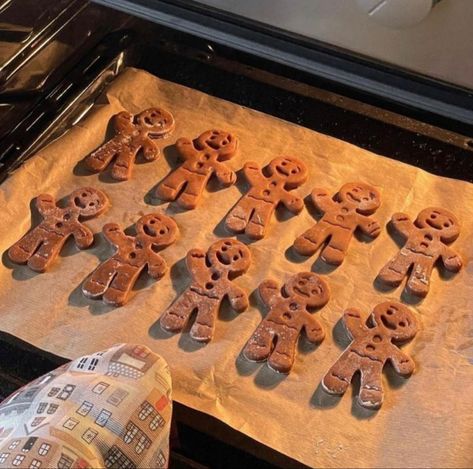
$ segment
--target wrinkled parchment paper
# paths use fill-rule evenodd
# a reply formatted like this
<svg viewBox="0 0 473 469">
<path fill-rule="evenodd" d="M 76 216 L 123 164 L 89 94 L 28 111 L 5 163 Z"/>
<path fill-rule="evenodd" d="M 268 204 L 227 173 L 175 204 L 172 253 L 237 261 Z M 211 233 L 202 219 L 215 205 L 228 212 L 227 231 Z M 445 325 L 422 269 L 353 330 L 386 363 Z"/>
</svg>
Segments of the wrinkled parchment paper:
<svg viewBox="0 0 473 469">
<path fill-rule="evenodd" d="M 182 235 L 176 244 L 161 253 L 171 267 L 170 273 L 157 282 L 144 275 L 136 287 L 133 299 L 123 308 L 111 308 L 84 297 L 79 289 L 84 278 L 112 251 L 100 234 L 93 249 L 80 251 L 70 242 L 51 271 L 37 275 L 24 266 L 13 266 L 4 255 L 0 270 L 0 328 L 47 351 L 70 358 L 105 348 L 117 342 L 138 342 L 148 345 L 168 360 L 173 376 L 175 400 L 216 417 L 236 429 L 311 467 L 473 467 L 473 185 L 433 176 L 415 168 L 373 154 L 343 142 L 178 85 L 163 81 L 141 71 L 129 69 L 115 80 L 88 118 L 34 157 L 0 187 L 0 245 L 2 253 L 31 227 L 30 201 L 44 191 L 61 198 L 85 184 L 105 190 L 113 203 L 108 213 L 87 223 L 98 233 L 105 222 L 117 222 L 128 228 L 143 214 L 162 209 L 175 218 Z M 326 328 L 327 337 L 316 350 L 302 340 L 293 370 L 289 376 L 276 374 L 264 365 L 246 362 L 238 354 L 265 312 L 255 293 L 251 295 L 251 308 L 238 316 L 226 306 L 221 312 L 213 342 L 203 346 L 192 341 L 187 334 L 165 335 L 155 323 L 161 313 L 188 284 L 183 257 L 193 247 L 207 248 L 213 241 L 225 235 L 222 220 L 246 187 L 240 180 L 235 186 L 222 190 L 213 184 L 198 209 L 188 212 L 150 198 L 150 191 L 177 163 L 172 144 L 179 135 L 193 138 L 211 127 L 229 129 L 240 138 L 240 152 L 228 165 L 238 170 L 248 158 L 263 164 L 282 153 L 302 158 L 310 168 L 310 181 L 298 190 L 305 197 L 316 184 L 335 192 L 344 182 L 360 180 L 374 184 L 381 191 L 383 203 L 375 217 L 385 226 L 393 212 L 402 211 L 414 218 L 423 207 L 437 205 L 454 211 L 462 223 L 462 233 L 452 247 L 461 254 L 467 265 L 459 274 L 441 280 L 436 269 L 433 275 L 431 291 L 425 301 L 412 305 L 422 326 L 416 338 L 404 348 L 418 364 L 415 375 L 404 381 L 388 370 L 384 377 L 385 403 L 379 413 L 360 409 L 355 402 L 352 387 L 343 398 L 328 397 L 319 387 L 320 380 L 348 343 L 338 322 L 345 307 L 357 307 L 366 312 L 386 298 L 400 299 L 403 287 L 387 292 L 378 291 L 372 283 L 379 269 L 399 248 L 385 228 L 375 242 L 352 240 L 346 263 L 333 271 L 314 259 L 295 257 L 289 248 L 295 237 L 315 222 L 306 208 L 297 218 L 282 210 L 272 224 L 268 238 L 250 245 L 253 261 L 249 272 L 234 281 L 251 292 L 268 276 L 282 282 L 292 273 L 312 268 L 327 275 L 333 295 L 328 305 L 316 313 Z M 104 141 L 110 116 L 124 109 L 134 113 L 154 105 L 164 106 L 174 114 L 178 126 L 170 139 L 163 141 L 164 155 L 158 161 L 136 165 L 131 181 L 114 183 L 108 175 L 91 175 L 84 170 L 79 161 Z"/>
</svg>

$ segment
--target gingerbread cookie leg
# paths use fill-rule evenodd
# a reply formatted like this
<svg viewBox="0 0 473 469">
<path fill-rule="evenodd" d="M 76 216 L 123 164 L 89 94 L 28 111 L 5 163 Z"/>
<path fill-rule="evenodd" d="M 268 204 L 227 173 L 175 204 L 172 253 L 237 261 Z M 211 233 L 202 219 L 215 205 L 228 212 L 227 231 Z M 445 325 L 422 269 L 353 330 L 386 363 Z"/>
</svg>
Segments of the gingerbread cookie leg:
<svg viewBox="0 0 473 469">
<path fill-rule="evenodd" d="M 411 273 L 407 282 L 407 289 L 410 293 L 421 297 L 425 297 L 429 290 L 431 273 L 433 268 L 432 262 L 430 258 L 424 259 L 422 255 L 418 255 L 413 267 Z"/>
<path fill-rule="evenodd" d="M 9 249 L 8 254 L 9 258 L 13 261 L 17 263 L 22 264 L 27 263 L 28 260 L 34 253 L 37 250 L 41 243 L 46 237 L 46 231 L 40 227 L 36 227 L 22 238 Z"/>
<path fill-rule="evenodd" d="M 137 149 L 131 146 L 123 146 L 119 152 L 115 161 L 112 168 L 111 174 L 113 179 L 122 181 L 127 180 L 131 177 L 132 171 Z"/>
<path fill-rule="evenodd" d="M 119 143 L 118 144 L 115 140 L 111 140 L 101 147 L 96 151 L 90 154 L 85 160 L 87 167 L 91 170 L 97 172 L 103 171 L 108 165 L 115 156 L 120 150 L 123 144 Z"/>
<path fill-rule="evenodd" d="M 244 232 L 248 224 L 249 220 L 254 208 L 255 202 L 248 197 L 244 196 L 240 200 L 227 216 L 225 221 L 225 225 L 227 229 L 231 231 L 236 233 L 240 233 Z"/>
<path fill-rule="evenodd" d="M 324 248 L 321 253 L 321 258 L 327 263 L 333 265 L 338 265 L 342 264 L 346 254 L 349 244 L 351 237 L 351 230 L 334 230 L 330 239 L 328 243 Z"/>
<path fill-rule="evenodd" d="M 181 332 L 187 323 L 192 313 L 195 309 L 195 305 L 198 297 L 195 293 L 187 289 L 163 314 L 160 319 L 160 324 L 163 329 L 170 332 Z"/>
<path fill-rule="evenodd" d="M 275 347 L 268 360 L 268 365 L 274 370 L 281 373 L 289 373 L 293 365 L 295 357 L 295 348 L 297 344 L 298 331 L 291 329 L 288 331 L 282 331 L 283 337 L 278 337 Z"/>
<path fill-rule="evenodd" d="M 53 235 L 53 233 L 50 233 L 48 238 L 45 238 L 39 249 L 34 253 L 28 261 L 28 266 L 33 270 L 37 272 L 44 272 L 50 265 L 55 259 L 64 245 L 67 238 L 65 236 Z"/>
<path fill-rule="evenodd" d="M 117 267 L 117 274 L 113 279 L 105 293 L 103 295 L 103 301 L 108 304 L 116 306 L 124 305 L 127 300 L 129 293 L 137 279 L 141 271 L 142 270 L 133 265 L 122 264 Z"/>
<path fill-rule="evenodd" d="M 327 238 L 331 234 L 327 226 L 323 226 L 319 223 L 305 232 L 297 238 L 294 243 L 294 249 L 300 254 L 306 256 L 311 256 L 323 245 Z"/>
<path fill-rule="evenodd" d="M 408 271 L 412 264 L 412 253 L 404 249 L 400 249 L 402 250 L 389 262 L 382 268 L 378 275 L 379 278 L 387 284 L 391 286 L 395 287 L 399 286 L 406 275 Z"/>
<path fill-rule="evenodd" d="M 361 376 L 360 389 L 358 399 L 362 406 L 370 408 L 378 408 L 382 405 L 383 399 L 382 372 L 383 364 L 367 357 L 361 360 L 365 361 L 365 363 L 361 368 Z"/>
<path fill-rule="evenodd" d="M 101 296 L 105 293 L 113 278 L 118 267 L 118 263 L 113 259 L 109 259 L 100 265 L 84 283 L 82 290 L 85 296 L 92 298 L 96 298 Z"/>
<path fill-rule="evenodd" d="M 180 206 L 187 209 L 194 209 L 197 205 L 200 197 L 206 184 L 207 177 L 202 175 L 195 174 L 195 176 L 189 179 L 185 187 L 183 192 L 179 196 L 177 201 Z"/>
<path fill-rule="evenodd" d="M 195 340 L 201 342 L 209 342 L 213 336 L 215 325 L 215 320 L 218 313 L 219 300 L 209 298 L 199 304 L 196 319 L 190 330 L 190 336 Z"/>
<path fill-rule="evenodd" d="M 359 357 L 354 354 L 349 350 L 348 350 L 342 354 L 337 361 L 327 373 L 322 380 L 322 385 L 326 392 L 337 395 L 344 394 L 351 382 L 353 376 L 359 368 Z"/>
<path fill-rule="evenodd" d="M 245 231 L 248 237 L 252 239 L 261 239 L 264 237 L 267 227 L 274 209 L 274 205 L 266 202 L 262 202 L 256 206 L 251 216 Z"/>
<path fill-rule="evenodd" d="M 172 201 L 176 199 L 179 193 L 182 189 L 186 183 L 186 179 L 183 168 L 178 168 L 167 176 L 158 186 L 155 192 L 156 196 L 163 200 Z"/>
<path fill-rule="evenodd" d="M 258 362 L 265 361 L 270 355 L 275 332 L 265 323 L 261 323 L 250 338 L 243 350 L 243 356 L 251 361 Z"/>
</svg>

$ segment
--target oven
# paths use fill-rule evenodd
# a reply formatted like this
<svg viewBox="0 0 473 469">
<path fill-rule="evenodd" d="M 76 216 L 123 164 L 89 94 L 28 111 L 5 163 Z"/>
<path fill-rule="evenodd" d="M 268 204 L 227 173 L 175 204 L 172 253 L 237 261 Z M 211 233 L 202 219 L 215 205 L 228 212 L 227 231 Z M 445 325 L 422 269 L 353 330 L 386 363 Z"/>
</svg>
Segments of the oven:
<svg viewBox="0 0 473 469">
<path fill-rule="evenodd" d="M 257 2 L 229 0 L 99 0 L 95 3 L 82 0 L 4 0 L 0 6 L 0 180 L 4 180 L 28 158 L 82 120 L 104 88 L 127 66 L 139 67 L 157 76 L 266 113 L 440 175 L 473 182 L 473 41 L 468 40 L 473 3 L 467 0 L 390 1 L 298 0 L 262 0 Z M 296 462 L 256 442 L 211 417 L 177 404 L 175 412 L 174 467 L 220 466 L 231 458 L 241 466 L 296 466 Z M 27 382 L 65 361 L 2 333 L 0 347 L 0 392 L 3 397 Z"/>
</svg>

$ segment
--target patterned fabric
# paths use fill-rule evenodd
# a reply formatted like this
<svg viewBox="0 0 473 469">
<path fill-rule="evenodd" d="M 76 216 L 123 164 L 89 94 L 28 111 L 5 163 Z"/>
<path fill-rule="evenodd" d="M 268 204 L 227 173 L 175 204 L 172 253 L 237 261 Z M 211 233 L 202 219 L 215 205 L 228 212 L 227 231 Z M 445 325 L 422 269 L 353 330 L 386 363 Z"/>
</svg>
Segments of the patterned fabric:
<svg viewBox="0 0 473 469">
<path fill-rule="evenodd" d="M 0 404 L 0 468 L 99 468 L 159 468 L 168 466 L 170 421 L 172 409 L 170 373 L 166 361 L 143 345 L 120 344 L 104 351 L 81 357 L 43 376 L 23 387 Z"/>
</svg>

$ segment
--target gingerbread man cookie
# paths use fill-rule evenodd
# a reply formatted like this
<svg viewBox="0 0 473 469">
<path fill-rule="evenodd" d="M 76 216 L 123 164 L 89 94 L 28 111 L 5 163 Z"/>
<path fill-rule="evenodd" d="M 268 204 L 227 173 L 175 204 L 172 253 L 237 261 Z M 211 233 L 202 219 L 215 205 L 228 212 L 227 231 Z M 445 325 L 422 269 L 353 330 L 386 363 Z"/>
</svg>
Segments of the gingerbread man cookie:
<svg viewBox="0 0 473 469">
<path fill-rule="evenodd" d="M 275 209 L 280 203 L 284 204 L 287 209 L 296 214 L 304 208 L 303 200 L 289 191 L 302 185 L 307 179 L 308 173 L 305 164 L 296 158 L 288 157 L 279 157 L 271 161 L 267 168 L 269 176 L 265 176 L 257 163 L 251 162 L 246 163 L 243 169 L 244 174 L 251 186 L 250 190 L 244 195 L 226 217 L 225 225 L 228 230 L 238 233 L 245 232 L 249 238 L 260 239 L 264 237 L 268 224 Z"/>
<path fill-rule="evenodd" d="M 344 312 L 343 318 L 344 324 L 350 336 L 353 340 L 334 365 L 323 378 L 322 386 L 325 391 L 331 394 L 341 395 L 345 393 L 355 373 L 359 371 L 361 375 L 361 380 L 358 401 L 363 407 L 375 409 L 381 407 L 383 400 L 382 373 L 385 362 L 390 361 L 397 373 L 404 377 L 408 377 L 415 371 L 415 364 L 411 358 L 400 350 L 396 344 L 404 343 L 413 339 L 417 331 L 417 322 L 410 309 L 400 303 L 388 301 L 377 305 L 367 320 L 363 320 L 359 311 L 355 309 L 349 309 Z"/>
<path fill-rule="evenodd" d="M 262 300 L 270 310 L 253 334 L 243 350 L 243 356 L 249 360 L 258 362 L 267 360 L 269 366 L 277 372 L 289 373 L 293 365 L 298 338 L 303 329 L 308 340 L 313 343 L 320 343 L 324 338 L 325 334 L 322 326 L 316 318 L 311 314 L 309 310 L 323 306 L 328 302 L 330 293 L 327 283 L 313 272 L 303 272 L 292 276 L 286 283 L 282 290 L 274 280 L 265 280 L 259 287 L 259 293 Z"/>
<path fill-rule="evenodd" d="M 339 265 L 343 262 L 352 236 L 356 229 L 372 238 L 376 238 L 382 231 L 378 222 L 368 216 L 376 211 L 380 205 L 380 194 L 375 188 L 367 184 L 359 182 L 344 184 L 333 201 L 325 189 L 315 188 L 311 194 L 312 201 L 316 208 L 324 214 L 318 223 L 296 239 L 294 243 L 294 249 L 299 253 L 306 256 L 312 256 L 322 245 L 326 244 L 321 253 L 321 257 L 327 264 Z"/>
<path fill-rule="evenodd" d="M 213 173 L 223 186 L 230 186 L 236 182 L 236 174 L 222 162 L 230 159 L 235 155 L 238 144 L 237 138 L 230 133 L 219 130 L 208 130 L 192 141 L 183 137 L 177 140 L 176 147 L 183 161 L 182 165 L 169 174 L 158 186 L 156 190 L 156 196 L 163 200 L 170 201 L 176 200 L 181 207 L 188 209 L 193 209 L 198 205 L 204 189 Z"/>
<path fill-rule="evenodd" d="M 458 238 L 460 231 L 459 223 L 456 217 L 450 212 L 441 208 L 431 207 L 420 212 L 414 223 L 404 213 L 397 213 L 392 216 L 391 223 L 394 229 L 407 240 L 404 246 L 392 260 L 382 268 L 378 276 L 380 280 L 393 287 L 399 286 L 404 278 L 410 272 L 406 287 L 408 292 L 419 297 L 425 297 L 429 290 L 430 279 L 432 270 L 436 262 L 440 260 L 448 271 L 457 272 L 462 268 L 462 261 L 460 256 L 447 246 Z"/>
<path fill-rule="evenodd" d="M 144 157 L 148 161 L 153 161 L 158 158 L 160 151 L 154 140 L 169 136 L 175 125 L 173 116 L 167 111 L 161 108 L 152 107 L 134 116 L 130 113 L 125 111 L 117 114 L 113 117 L 114 130 L 117 135 L 86 157 L 85 164 L 90 171 L 101 172 L 106 168 L 114 157 L 116 157 L 111 174 L 112 178 L 120 181 L 128 180 L 131 176 L 136 156 L 141 149 Z"/>
<path fill-rule="evenodd" d="M 8 255 L 11 261 L 20 264 L 26 263 L 33 271 L 44 272 L 54 261 L 69 237 L 73 236 L 78 249 L 84 249 L 89 247 L 93 244 L 94 238 L 92 231 L 78 219 L 82 218 L 90 218 L 101 214 L 108 206 L 108 199 L 102 191 L 93 188 L 85 187 L 76 190 L 68 196 L 65 208 L 59 208 L 56 204 L 54 197 L 48 194 L 43 194 L 37 197 L 35 201 L 36 207 L 44 220 L 29 232 L 8 250 Z"/>
<path fill-rule="evenodd" d="M 112 223 L 106 224 L 103 228 L 103 233 L 106 239 L 116 248 L 116 252 L 112 257 L 100 264 L 84 283 L 82 289 L 84 295 L 90 298 L 102 297 L 105 303 L 116 306 L 121 306 L 127 302 L 131 290 L 141 272 L 145 267 L 152 278 L 159 279 L 164 275 L 167 269 L 166 262 L 156 251 L 168 246 L 175 242 L 178 235 L 178 227 L 172 218 L 161 214 L 153 213 L 141 217 L 136 224 L 136 236 L 127 236 L 118 224 Z"/>
<path fill-rule="evenodd" d="M 223 239 L 212 244 L 206 253 L 199 249 L 194 249 L 188 252 L 186 259 L 186 264 L 192 278 L 191 284 L 160 318 L 161 327 L 165 330 L 171 332 L 181 332 L 186 325 L 192 313 L 197 310 L 196 318 L 189 335 L 198 342 L 208 342 L 212 339 L 217 315 L 222 301 L 226 296 L 235 312 L 241 312 L 247 309 L 249 303 L 247 293 L 232 282 L 232 279 L 246 272 L 250 266 L 251 258 L 249 249 L 241 242 L 230 239 Z"/>
</svg>

